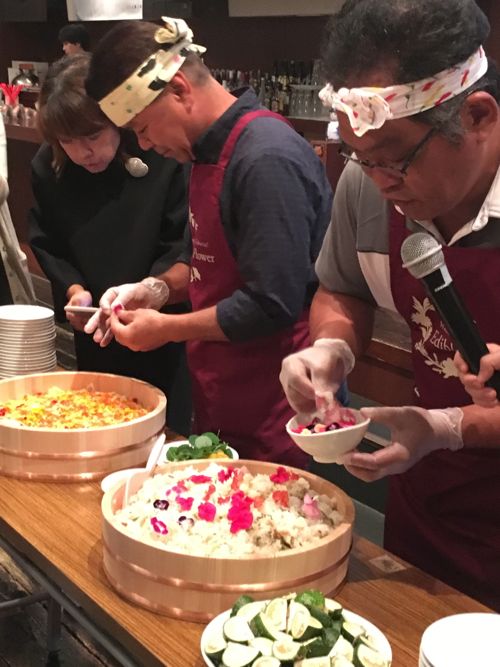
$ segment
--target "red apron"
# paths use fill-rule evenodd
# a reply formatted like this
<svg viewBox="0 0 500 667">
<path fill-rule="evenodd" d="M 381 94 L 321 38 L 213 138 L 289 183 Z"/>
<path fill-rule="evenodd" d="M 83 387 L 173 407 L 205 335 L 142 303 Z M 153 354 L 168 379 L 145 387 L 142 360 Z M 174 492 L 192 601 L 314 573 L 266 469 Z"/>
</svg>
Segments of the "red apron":
<svg viewBox="0 0 500 667">
<path fill-rule="evenodd" d="M 239 453 L 241 457 L 279 462 L 303 467 L 309 459 L 291 440 L 285 430 L 285 424 L 293 415 L 279 381 L 282 358 L 309 345 L 308 312 L 305 311 L 297 323 L 275 334 L 243 342 L 190 341 L 187 346 L 188 361 L 192 377 L 196 432 L 212 431 L 219 432 Z M 237 141 L 246 126 L 256 118 L 265 116 L 274 117 L 286 122 L 282 117 L 264 110 L 258 110 L 242 115 L 231 131 L 216 165 L 194 164 L 190 185 L 190 219 L 193 250 L 191 266 L 190 298 L 194 312 L 213 306 L 245 285 L 226 239 L 220 215 L 220 198 L 225 170 L 230 161 Z"/>
<path fill-rule="evenodd" d="M 498 449 L 477 448 L 455 452 L 439 451 L 429 455 L 404 474 L 391 477 L 386 519 L 385 547 L 442 580 L 493 607 L 500 609 L 500 454 Z M 411 328 L 413 366 L 417 398 L 416 403 L 425 408 L 440 408 L 470 404 L 471 400 L 458 379 L 452 363 L 455 347 L 439 316 L 432 306 L 421 283 L 402 267 L 400 248 L 408 233 L 403 216 L 393 210 L 390 225 L 390 253 L 391 287 L 396 307 Z M 445 259 L 456 287 L 486 341 L 498 341 L 500 329 L 500 248 L 465 248 L 453 246 L 443 248 Z"/>
</svg>

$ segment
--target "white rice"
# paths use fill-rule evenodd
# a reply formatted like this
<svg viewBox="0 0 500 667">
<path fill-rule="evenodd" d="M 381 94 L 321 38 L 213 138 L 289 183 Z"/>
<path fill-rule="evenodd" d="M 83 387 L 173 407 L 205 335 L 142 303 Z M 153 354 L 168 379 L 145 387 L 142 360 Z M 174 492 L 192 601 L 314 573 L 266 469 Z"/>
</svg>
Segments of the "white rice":
<svg viewBox="0 0 500 667">
<path fill-rule="evenodd" d="M 256 555 L 271 555 L 278 552 L 312 546 L 331 532 L 342 520 L 334 498 L 315 494 L 310 488 L 309 482 L 303 477 L 282 482 L 272 481 L 269 475 L 261 474 L 253 475 L 245 468 L 238 469 L 242 475 L 238 488 L 247 496 L 263 503 L 257 508 L 253 502 L 249 507 L 254 520 L 250 528 L 231 532 L 231 519 L 227 517 L 231 506 L 231 499 L 238 489 L 232 488 L 233 477 L 221 482 L 218 477 L 220 471 L 227 471 L 226 467 L 213 463 L 202 470 L 189 467 L 179 471 L 156 475 L 147 479 L 144 485 L 131 499 L 129 505 L 115 513 L 114 522 L 129 535 L 143 542 L 174 551 L 204 556 L 233 557 Z M 200 518 L 200 505 L 206 502 L 214 506 L 216 514 L 212 521 Z M 288 495 L 288 507 L 281 506 L 272 495 L 275 491 L 286 491 Z M 304 497 L 315 505 L 317 515 L 312 519 L 304 509 Z M 179 506 L 178 495 L 182 498 L 193 498 L 192 508 L 188 510 Z M 203 483 L 196 483 L 189 479 L 193 476 L 204 475 L 212 479 Z M 154 500 L 168 500 L 168 509 L 154 508 Z M 165 526 L 166 534 L 155 531 L 151 520 L 162 522 L 158 525 L 162 531 Z M 206 495 L 211 483 L 215 489 L 207 502 Z M 184 483 L 187 490 L 182 492 L 177 486 L 180 482 Z M 230 499 L 222 504 L 218 503 L 219 498 Z"/>
</svg>

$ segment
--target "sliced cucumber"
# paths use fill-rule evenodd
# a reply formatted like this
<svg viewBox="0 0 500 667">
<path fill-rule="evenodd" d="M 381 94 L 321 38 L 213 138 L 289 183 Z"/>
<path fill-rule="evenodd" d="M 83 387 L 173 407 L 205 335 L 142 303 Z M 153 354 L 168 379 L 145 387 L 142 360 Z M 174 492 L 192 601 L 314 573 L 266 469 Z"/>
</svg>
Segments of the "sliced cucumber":
<svg viewBox="0 0 500 667">
<path fill-rule="evenodd" d="M 333 622 L 332 619 L 328 613 L 318 607 L 308 607 L 309 610 L 312 617 L 319 621 L 323 627 L 331 627 Z"/>
<path fill-rule="evenodd" d="M 217 665 L 221 662 L 223 653 L 227 647 L 227 643 L 222 635 L 218 635 L 211 638 L 204 647 L 204 651 L 207 656 Z"/>
<path fill-rule="evenodd" d="M 225 638 L 228 642 L 243 643 L 249 642 L 254 636 L 254 635 L 247 621 L 243 618 L 237 616 L 235 617 L 231 617 L 223 624 L 223 633 Z"/>
<path fill-rule="evenodd" d="M 286 631 L 287 623 L 288 601 L 283 598 L 275 598 L 267 605 L 264 612 L 269 618 L 278 630 L 282 631 Z"/>
<path fill-rule="evenodd" d="M 328 656 L 330 648 L 326 642 L 321 637 L 317 637 L 311 642 L 306 645 L 302 645 L 300 653 L 301 657 L 309 658 L 318 657 Z"/>
<path fill-rule="evenodd" d="M 342 605 L 335 600 L 330 598 L 325 598 L 325 608 L 328 613 L 331 617 L 331 618 L 335 620 L 341 618 L 343 610 Z"/>
<path fill-rule="evenodd" d="M 302 637 L 309 624 L 311 617 L 309 610 L 303 605 L 294 601 L 290 601 L 288 619 L 286 630 L 295 639 Z"/>
<path fill-rule="evenodd" d="M 255 660 L 259 657 L 259 650 L 256 648 L 236 643 L 230 642 L 224 652 L 222 658 L 222 665 L 225 667 L 250 667 Z"/>
<path fill-rule="evenodd" d="M 360 644 L 367 646 L 375 651 L 379 651 L 378 641 L 372 636 L 365 632 L 365 633 L 357 637 L 354 643 L 355 649 Z"/>
<path fill-rule="evenodd" d="M 235 616 L 239 611 L 241 608 L 248 604 L 254 602 L 253 598 L 247 595 L 241 595 L 235 602 L 231 610 L 231 616 Z"/>
<path fill-rule="evenodd" d="M 288 635 L 288 640 L 278 640 L 273 643 L 273 656 L 281 661 L 285 662 L 289 662 L 294 661 L 297 657 L 301 648 L 301 644 L 292 640 Z"/>
<path fill-rule="evenodd" d="M 354 656 L 354 649 L 351 643 L 344 637 L 340 636 L 337 641 L 332 648 L 329 655 L 332 656 L 341 656 L 346 658 L 350 661 L 352 661 Z"/>
<path fill-rule="evenodd" d="M 387 661 L 385 659 L 379 652 L 363 644 L 359 644 L 355 651 L 354 656 L 353 663 L 355 667 L 388 667 Z"/>
<path fill-rule="evenodd" d="M 273 655 L 273 640 L 263 637 L 255 637 L 249 641 L 249 646 L 253 647 L 258 648 L 263 657 L 269 657 Z"/>
<path fill-rule="evenodd" d="M 280 638 L 280 631 L 277 630 L 269 618 L 263 611 L 250 621 L 250 628 L 254 635 L 258 637 L 264 637 L 274 641 Z"/>
<path fill-rule="evenodd" d="M 331 667 L 354 667 L 353 663 L 345 657 L 341 655 L 337 656 L 336 656 L 331 659 Z"/>
<path fill-rule="evenodd" d="M 322 638 L 327 645 L 329 651 L 335 645 L 341 635 L 340 631 L 340 627 L 330 627 L 326 628 L 323 628 L 322 634 Z"/>
<path fill-rule="evenodd" d="M 265 601 L 252 601 L 240 607 L 236 614 L 237 617 L 241 617 L 249 622 L 257 615 L 264 610 L 267 604 Z"/>
<path fill-rule="evenodd" d="M 330 667 L 331 665 L 330 658 L 326 657 L 318 657 L 314 658 L 307 658 L 295 663 L 294 667 Z"/>
<path fill-rule="evenodd" d="M 272 657 L 259 657 L 252 665 L 252 667 L 281 667 L 281 663 L 279 659 Z"/>
<path fill-rule="evenodd" d="M 360 636 L 365 634 L 365 629 L 361 625 L 349 621 L 345 621 L 342 626 L 342 633 L 346 639 L 352 643 Z"/>
<path fill-rule="evenodd" d="M 309 639 L 319 637 L 322 633 L 323 627 L 319 621 L 314 618 L 310 617 L 308 624 L 301 636 L 295 638 L 302 642 L 306 641 Z"/>
</svg>

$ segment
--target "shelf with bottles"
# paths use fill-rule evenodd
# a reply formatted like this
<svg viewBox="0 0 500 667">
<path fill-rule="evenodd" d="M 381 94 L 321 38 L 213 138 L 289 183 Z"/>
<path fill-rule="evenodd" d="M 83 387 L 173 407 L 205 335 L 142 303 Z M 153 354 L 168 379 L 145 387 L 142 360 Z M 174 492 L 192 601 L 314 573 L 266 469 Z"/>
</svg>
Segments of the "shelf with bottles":
<svg viewBox="0 0 500 667">
<path fill-rule="evenodd" d="M 288 61 L 275 61 L 271 72 L 259 69 L 247 71 L 220 68 L 212 70 L 213 75 L 226 89 L 230 91 L 245 87 L 251 87 L 258 97 L 260 102 L 264 107 L 288 117 L 292 117 L 296 119 L 319 120 L 324 122 L 328 120 L 328 113 L 317 96 L 322 87 L 319 59 L 308 62 L 292 60 Z"/>
</svg>

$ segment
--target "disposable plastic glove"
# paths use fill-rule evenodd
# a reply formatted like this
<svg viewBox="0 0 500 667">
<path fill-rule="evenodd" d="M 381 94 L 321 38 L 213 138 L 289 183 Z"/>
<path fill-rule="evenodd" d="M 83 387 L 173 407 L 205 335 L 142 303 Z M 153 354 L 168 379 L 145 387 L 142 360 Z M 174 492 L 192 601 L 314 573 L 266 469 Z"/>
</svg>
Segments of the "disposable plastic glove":
<svg viewBox="0 0 500 667">
<path fill-rule="evenodd" d="M 399 407 L 364 408 L 360 411 L 363 416 L 390 428 L 392 441 L 390 445 L 371 454 L 354 451 L 342 456 L 342 462 L 350 473 L 365 481 L 373 481 L 389 475 L 403 473 L 431 452 L 441 449 L 457 450 L 463 447 L 461 427 L 463 416 L 463 411 L 459 407 L 427 410 L 414 406 Z"/>
<path fill-rule="evenodd" d="M 300 416 L 309 417 L 315 414 L 319 410 L 325 412 L 334 405 L 334 396 L 344 379 L 354 366 L 355 362 L 354 356 L 348 344 L 340 339 L 333 339 L 323 338 L 316 340 L 312 346 L 288 356 L 283 360 L 280 376 L 280 380 L 289 403 Z"/>
<path fill-rule="evenodd" d="M 86 290 L 82 290 L 77 292 L 71 297 L 66 305 L 71 306 L 92 306 L 92 296 L 90 292 Z M 84 327 L 88 322 L 89 318 L 89 314 L 73 313 L 66 312 L 66 318 L 73 328 L 78 331 L 84 331 Z"/>
<path fill-rule="evenodd" d="M 459 372 L 459 378 L 475 404 L 485 408 L 496 407 L 499 403 L 495 389 L 484 385 L 492 376 L 495 371 L 500 370 L 500 345 L 488 344 L 489 354 L 483 356 L 480 360 L 480 367 L 478 375 L 473 375 L 464 359 L 462 357 L 458 351 L 455 356 L 454 362 Z"/>
<path fill-rule="evenodd" d="M 130 310 L 141 308 L 149 308 L 158 310 L 167 302 L 169 295 L 169 287 L 162 281 L 153 277 L 148 277 L 137 283 L 125 284 L 109 288 L 102 296 L 99 303 L 99 309 L 90 319 L 84 329 L 87 334 L 94 334 L 93 339 L 103 347 L 112 340 L 112 335 L 109 329 L 109 318 L 112 311 L 123 308 Z"/>
</svg>

